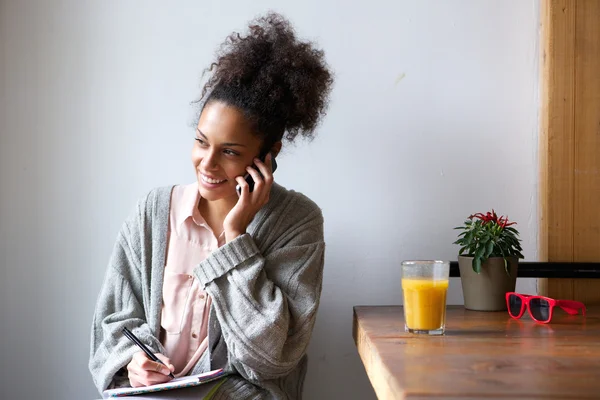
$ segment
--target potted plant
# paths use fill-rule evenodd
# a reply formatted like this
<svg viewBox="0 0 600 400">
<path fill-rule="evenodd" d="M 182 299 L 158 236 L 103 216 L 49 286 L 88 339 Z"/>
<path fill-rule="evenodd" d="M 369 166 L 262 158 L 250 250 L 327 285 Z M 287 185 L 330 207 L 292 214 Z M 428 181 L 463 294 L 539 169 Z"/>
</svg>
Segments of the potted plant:
<svg viewBox="0 0 600 400">
<path fill-rule="evenodd" d="M 454 244 L 460 245 L 458 260 L 465 307 L 470 310 L 487 311 L 499 311 L 506 310 L 505 293 L 515 290 L 518 264 L 518 259 L 523 258 L 518 229 L 511 227 L 517 222 L 509 222 L 508 217 L 500 216 L 500 218 L 492 208 L 492 212 L 471 214 L 463 225 L 454 229 L 462 230 Z"/>
</svg>

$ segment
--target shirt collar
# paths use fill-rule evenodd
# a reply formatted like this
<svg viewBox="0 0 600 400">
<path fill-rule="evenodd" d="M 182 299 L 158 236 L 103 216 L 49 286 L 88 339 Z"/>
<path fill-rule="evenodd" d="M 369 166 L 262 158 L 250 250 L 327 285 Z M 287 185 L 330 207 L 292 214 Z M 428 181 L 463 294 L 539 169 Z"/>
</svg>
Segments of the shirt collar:
<svg viewBox="0 0 600 400">
<path fill-rule="evenodd" d="M 201 198 L 199 191 L 197 181 L 195 183 L 188 185 L 184 188 L 183 194 L 180 205 L 181 207 L 181 213 L 179 213 L 179 219 L 177 222 L 178 226 L 181 226 L 188 218 L 192 218 L 194 222 L 198 225 L 207 225 L 204 219 L 201 215 L 198 209 L 198 205 Z"/>
<path fill-rule="evenodd" d="M 202 226 L 211 231 L 211 229 L 208 225 L 198 209 L 198 205 L 201 198 L 197 182 L 184 186 L 183 194 L 180 203 L 181 209 L 181 213 L 179 213 L 178 220 L 176 220 L 177 226 L 179 227 L 190 217 L 198 226 Z M 224 230 L 218 237 L 219 240 L 224 240 Z"/>
</svg>

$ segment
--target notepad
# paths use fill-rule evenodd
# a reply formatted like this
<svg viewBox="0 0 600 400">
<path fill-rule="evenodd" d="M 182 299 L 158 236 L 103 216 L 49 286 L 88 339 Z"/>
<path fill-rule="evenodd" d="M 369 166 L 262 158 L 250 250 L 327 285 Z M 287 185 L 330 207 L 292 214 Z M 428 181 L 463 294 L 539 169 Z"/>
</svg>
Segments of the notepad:
<svg viewBox="0 0 600 400">
<path fill-rule="evenodd" d="M 165 383 L 142 387 L 132 388 L 121 388 L 105 390 L 102 395 L 104 399 L 116 397 L 122 397 L 162 391 L 196 386 L 219 379 L 225 375 L 223 369 L 219 369 L 204 373 L 177 378 Z"/>
</svg>

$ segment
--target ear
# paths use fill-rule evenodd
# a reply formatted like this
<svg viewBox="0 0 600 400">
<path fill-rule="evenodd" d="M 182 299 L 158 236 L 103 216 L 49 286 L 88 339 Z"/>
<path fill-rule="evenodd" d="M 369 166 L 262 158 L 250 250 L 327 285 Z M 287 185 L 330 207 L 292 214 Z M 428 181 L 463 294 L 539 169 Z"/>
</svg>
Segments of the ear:
<svg viewBox="0 0 600 400">
<path fill-rule="evenodd" d="M 273 157 L 276 157 L 279 153 L 280 152 L 282 147 L 282 142 L 280 141 L 276 141 L 278 142 L 275 142 L 270 151 L 271 152 Z"/>
</svg>

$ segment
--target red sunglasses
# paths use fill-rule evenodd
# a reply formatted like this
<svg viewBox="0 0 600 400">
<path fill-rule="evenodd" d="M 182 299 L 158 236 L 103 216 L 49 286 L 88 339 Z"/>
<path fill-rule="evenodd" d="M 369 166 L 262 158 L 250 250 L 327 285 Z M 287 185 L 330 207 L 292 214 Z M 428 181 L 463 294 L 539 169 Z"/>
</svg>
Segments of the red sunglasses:
<svg viewBox="0 0 600 400">
<path fill-rule="evenodd" d="M 513 318 L 517 319 L 521 318 L 527 308 L 532 319 L 541 323 L 547 323 L 551 321 L 553 314 L 554 307 L 558 306 L 571 315 L 577 315 L 580 308 L 584 317 L 586 309 L 583 303 L 577 301 L 567 300 L 557 300 L 542 296 L 537 296 L 521 294 L 513 292 L 506 292 L 506 301 L 509 315 Z"/>
</svg>

